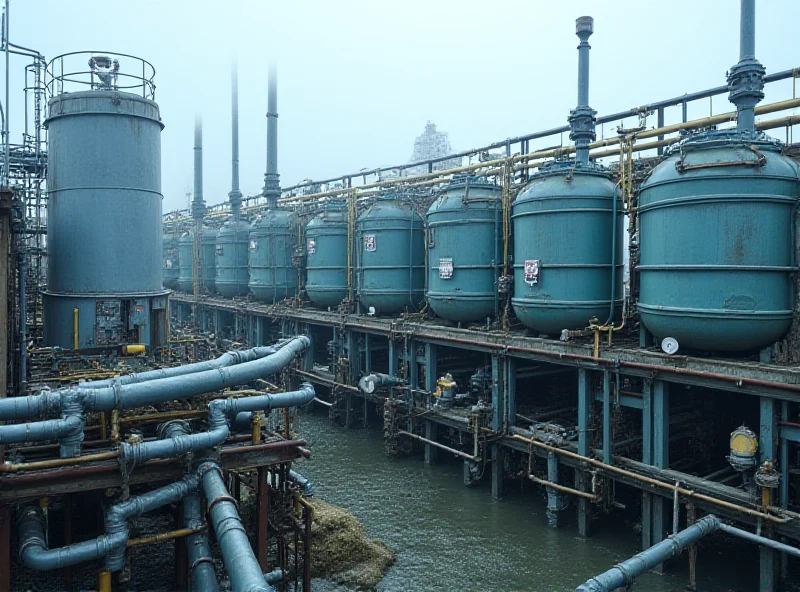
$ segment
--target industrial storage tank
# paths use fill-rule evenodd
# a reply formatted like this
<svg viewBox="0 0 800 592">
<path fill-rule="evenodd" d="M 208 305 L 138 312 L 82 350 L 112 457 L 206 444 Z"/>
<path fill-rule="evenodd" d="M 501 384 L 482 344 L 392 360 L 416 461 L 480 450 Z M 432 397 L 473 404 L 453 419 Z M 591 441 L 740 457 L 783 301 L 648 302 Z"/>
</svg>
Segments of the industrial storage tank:
<svg viewBox="0 0 800 592">
<path fill-rule="evenodd" d="M 423 300 L 424 286 L 424 233 L 423 220 L 405 199 L 392 192 L 377 197 L 373 202 L 358 218 L 356 223 L 357 247 L 358 297 L 366 312 L 382 315 L 400 312 L 408 308 L 417 308 Z"/>
<path fill-rule="evenodd" d="M 572 330 L 586 327 L 593 317 L 603 324 L 611 315 L 611 294 L 613 289 L 617 319 L 623 302 L 623 256 L 621 239 L 623 231 L 623 207 L 608 173 L 592 164 L 578 165 L 571 160 L 544 165 L 514 201 L 512 215 L 514 238 L 514 295 L 512 305 L 516 315 L 524 325 L 542 334 L 557 335 L 565 329 Z M 612 286 L 612 258 L 616 269 Z"/>
<path fill-rule="evenodd" d="M 765 137 L 743 137 L 738 132 L 708 132 L 686 139 L 672 150 L 668 159 L 658 166 L 644 184 L 639 197 L 640 261 L 640 293 L 638 305 L 641 322 L 658 338 L 672 337 L 683 347 L 712 351 L 743 351 L 759 349 L 781 338 L 791 326 L 793 304 L 791 275 L 795 270 L 792 229 L 798 194 L 798 165 L 780 154 L 780 143 Z"/>
<path fill-rule="evenodd" d="M 426 298 L 433 311 L 442 318 L 457 322 L 480 321 L 496 313 L 497 295 L 497 280 L 502 257 L 502 227 L 501 188 L 480 177 L 462 175 L 455 177 L 429 209 L 426 216 L 428 256 L 428 281 Z"/>
<path fill-rule="evenodd" d="M 623 299 L 623 254 L 622 249 L 623 207 L 609 174 L 602 166 L 589 162 L 589 144 L 595 137 L 595 112 L 588 105 L 589 71 L 589 38 L 593 32 L 593 18 L 582 17 L 576 20 L 576 33 L 579 38 L 579 69 L 578 106 L 570 112 L 571 137 L 576 145 L 576 160 L 556 161 L 541 167 L 530 182 L 514 201 L 512 212 L 514 239 L 514 295 L 511 305 L 522 324 L 538 332 L 551 335 L 588 326 L 591 321 L 612 324 L 621 310 Z"/>
<path fill-rule="evenodd" d="M 348 252 L 349 248 L 348 235 L 348 225 L 346 203 L 342 201 L 330 201 L 324 205 L 322 211 L 308 222 L 305 229 L 306 245 L 306 267 L 307 277 L 305 287 L 309 298 L 314 305 L 323 308 L 336 307 L 348 297 Z"/>
<path fill-rule="evenodd" d="M 213 292 L 215 288 L 215 256 L 217 231 L 203 226 L 201 238 L 201 248 L 200 285 L 201 291 Z M 179 255 L 181 264 L 178 282 L 180 291 L 193 293 L 193 262 L 194 240 L 194 229 L 182 235 L 179 244 Z"/>
<path fill-rule="evenodd" d="M 754 1 L 742 1 L 740 62 L 729 71 L 730 100 L 737 106 L 737 129 L 704 132 L 688 138 L 672 148 L 667 159 L 658 165 L 643 185 L 639 196 L 640 274 L 639 316 L 646 329 L 659 338 L 673 337 L 681 347 L 711 351 L 753 351 L 777 341 L 788 331 L 792 320 L 793 300 L 792 275 L 795 271 L 793 232 L 800 185 L 798 166 L 780 153 L 781 143 L 754 129 L 754 108 L 763 96 L 764 67 L 754 58 Z"/>
<path fill-rule="evenodd" d="M 163 239 L 163 283 L 164 287 L 174 290 L 178 290 L 178 280 L 180 273 L 179 244 L 180 239 L 176 234 L 166 234 Z"/>
<path fill-rule="evenodd" d="M 296 241 L 295 234 L 296 223 L 292 211 L 276 207 L 265 210 L 252 226 L 249 235 L 249 287 L 255 298 L 262 301 L 275 302 L 294 295 L 298 287 L 298 274 L 293 262 L 293 258 Z"/>
<path fill-rule="evenodd" d="M 244 220 L 230 217 L 219 230 L 216 236 L 215 249 L 215 288 L 221 296 L 229 298 L 246 295 L 249 289 L 248 252 L 250 225 Z"/>
<path fill-rule="evenodd" d="M 166 315 L 168 290 L 163 287 L 162 214 L 160 133 L 163 127 L 158 106 L 153 99 L 152 65 L 131 56 L 95 55 L 87 52 L 59 56 L 47 65 L 47 90 L 50 95 L 46 124 L 48 131 L 48 287 L 44 295 L 44 344 L 69 348 L 135 343 L 157 346 L 166 341 Z"/>
</svg>

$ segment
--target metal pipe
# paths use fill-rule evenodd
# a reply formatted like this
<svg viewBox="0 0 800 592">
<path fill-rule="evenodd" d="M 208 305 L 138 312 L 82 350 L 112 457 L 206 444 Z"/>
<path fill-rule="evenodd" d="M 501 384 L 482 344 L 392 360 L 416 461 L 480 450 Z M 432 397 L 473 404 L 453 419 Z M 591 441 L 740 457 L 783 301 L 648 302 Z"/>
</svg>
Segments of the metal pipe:
<svg viewBox="0 0 800 592">
<path fill-rule="evenodd" d="M 315 395 L 313 387 L 305 383 L 299 391 L 271 394 L 235 399 L 217 399 L 209 403 L 209 421 L 211 429 L 205 432 L 191 434 L 189 425 L 184 421 L 178 420 L 167 423 L 160 431 L 163 439 L 132 444 L 126 443 L 121 444 L 122 457 L 125 464 L 139 464 L 155 458 L 176 458 L 184 456 L 189 453 L 212 449 L 222 444 L 229 437 L 229 428 L 225 415 L 232 415 L 239 411 L 268 411 L 278 408 L 283 408 L 307 404 Z"/>
<path fill-rule="evenodd" d="M 528 475 L 528 478 L 533 482 L 555 490 L 561 492 L 587 499 L 597 504 L 601 499 L 598 495 L 585 492 L 557 484 L 551 481 L 545 480 L 532 475 Z"/>
<path fill-rule="evenodd" d="M 84 389 L 74 388 L 63 389 L 30 396 L 0 399 L 0 420 L 27 418 L 58 411 L 77 401 L 85 411 L 107 411 L 113 409 L 129 409 L 179 399 L 183 399 L 245 383 L 274 374 L 282 369 L 311 344 L 307 336 L 298 336 L 291 339 L 276 352 L 265 357 L 233 366 L 201 371 L 192 374 L 150 380 L 146 382 Z M 1 433 L 9 426 L 0 426 Z"/>
<path fill-rule="evenodd" d="M 578 106 L 571 111 L 569 119 L 570 125 L 570 138 L 575 142 L 576 152 L 576 163 L 586 165 L 589 161 L 589 152 L 588 145 L 595 137 L 595 113 L 589 106 L 589 57 L 590 47 L 588 40 L 593 32 L 593 19 L 587 15 L 576 19 L 576 35 L 581 39 L 578 47 L 579 57 L 578 80 Z"/>
<path fill-rule="evenodd" d="M 239 134 L 238 111 L 238 70 L 237 61 L 234 59 L 232 63 L 231 72 L 232 137 L 232 170 L 231 191 L 229 194 L 229 199 L 231 206 L 231 211 L 234 219 L 238 219 L 240 215 L 242 193 L 239 188 Z"/>
<path fill-rule="evenodd" d="M 235 504 L 226 487 L 219 467 L 213 463 L 205 463 L 197 470 L 202 476 L 202 488 L 207 501 L 209 517 L 222 553 L 224 566 L 229 577 L 233 592 L 273 592 L 273 588 L 267 583 L 255 556 Z"/>
<path fill-rule="evenodd" d="M 625 561 L 615 566 L 609 570 L 589 580 L 577 588 L 575 592 L 609 592 L 632 583 L 638 576 L 669 559 L 677 556 L 686 548 L 700 539 L 717 531 L 721 522 L 713 515 L 702 518 L 684 530 Z"/>
<path fill-rule="evenodd" d="M 209 420 L 211 427 L 209 431 L 191 434 L 187 423 L 180 420 L 172 421 L 165 425 L 160 431 L 163 439 L 132 444 L 125 442 L 121 443 L 122 458 L 125 465 L 137 465 L 155 458 L 177 458 L 182 457 L 189 453 L 212 449 L 222 444 L 227 438 L 229 434 L 229 429 L 224 415 L 213 407 Z"/>
<path fill-rule="evenodd" d="M 5 52 L 5 100 L 4 104 L 5 108 L 4 125 L 4 161 L 2 185 L 9 186 L 10 166 L 10 145 L 9 122 L 10 117 L 9 90 L 10 85 L 9 76 L 10 69 L 9 52 L 9 1 L 5 0 L 4 28 Z"/>
<path fill-rule="evenodd" d="M 77 351 L 79 348 L 79 310 L 76 306 L 73 310 L 73 350 Z"/>
<path fill-rule="evenodd" d="M 737 108 L 738 119 L 737 124 L 738 131 L 747 134 L 752 134 L 754 130 L 755 107 L 764 97 L 764 91 L 766 70 L 755 57 L 755 0 L 741 0 L 740 17 L 740 58 L 738 63 L 731 67 L 728 73 L 729 99 Z"/>
<path fill-rule="evenodd" d="M 313 497 L 314 493 L 314 489 L 310 480 L 294 470 L 290 469 L 287 476 L 288 480 L 294 483 L 302 489 L 302 495 L 308 497 Z"/>
<path fill-rule="evenodd" d="M 269 450 L 277 450 L 295 447 L 299 448 L 308 445 L 305 440 L 300 439 L 298 440 L 287 440 L 235 447 L 225 448 L 220 451 L 220 455 L 224 456 L 236 454 L 243 454 L 261 452 Z"/>
<path fill-rule="evenodd" d="M 613 195 L 612 214 L 611 263 L 611 274 L 610 305 L 609 316 L 605 324 L 613 326 L 615 313 L 616 285 L 617 270 L 616 266 L 617 250 L 616 240 L 617 240 L 617 205 L 619 182 L 614 187 Z"/>
<path fill-rule="evenodd" d="M 95 388 L 109 386 L 116 384 L 123 385 L 133 383 L 140 383 L 152 380 L 185 375 L 200 371 L 217 369 L 261 358 L 274 353 L 284 345 L 278 343 L 277 348 L 272 346 L 257 347 L 246 350 L 228 352 L 212 360 L 136 373 L 129 374 L 115 378 L 82 383 L 77 386 L 81 388 Z"/>
<path fill-rule="evenodd" d="M 606 472 L 618 474 L 636 481 L 671 491 L 677 489 L 679 494 L 734 511 L 739 512 L 776 523 L 784 523 L 788 521 L 784 518 L 721 500 L 678 486 L 649 477 L 575 453 L 571 451 L 556 447 L 515 434 L 508 437 L 545 450 L 597 467 Z"/>
<path fill-rule="evenodd" d="M 188 573 L 192 592 L 219 592 L 219 586 L 215 573 L 212 555 L 209 543 L 207 530 L 203 530 L 188 536 L 186 542 L 188 561 Z M 191 493 L 183 498 L 183 524 L 185 528 L 196 529 L 205 525 L 202 518 L 201 499 L 197 493 Z"/>
<path fill-rule="evenodd" d="M 281 583 L 285 577 L 283 569 L 279 567 L 277 567 L 270 572 L 264 574 L 265 579 L 267 583 L 271 585 Z"/>
<path fill-rule="evenodd" d="M 723 523 L 715 515 L 707 515 L 685 529 L 599 575 L 592 578 L 577 588 L 575 592 L 611 592 L 619 588 L 630 585 L 638 576 L 668 560 L 679 555 L 685 549 L 703 538 L 716 532 L 721 532 L 798 557 L 800 557 L 800 549 L 743 530 Z"/>
<path fill-rule="evenodd" d="M 104 460 L 110 460 L 119 457 L 119 451 L 115 450 L 109 452 L 99 453 L 69 458 L 63 458 L 21 463 L 9 464 L 11 463 L 0 464 L 0 473 L 15 473 L 25 471 L 30 471 L 82 464 Z"/>
<path fill-rule="evenodd" d="M 270 64 L 268 75 L 268 97 L 267 124 L 267 155 L 266 169 L 262 194 L 267 200 L 267 208 L 277 208 L 277 201 L 281 194 L 278 170 L 278 136 L 277 121 L 278 115 L 277 108 L 277 71 L 274 64 Z"/>
<path fill-rule="evenodd" d="M 755 58 L 755 0 L 741 0 L 740 19 L 740 61 Z"/>
<path fill-rule="evenodd" d="M 83 419 L 78 415 L 70 415 L 65 418 L 0 426 L 0 445 L 16 443 L 44 441 L 51 440 L 60 440 L 66 436 L 81 432 L 84 424 Z"/>
<path fill-rule="evenodd" d="M 202 218 L 202 211 L 204 211 L 203 188 L 203 166 L 202 143 L 202 120 L 199 114 L 195 117 L 194 140 L 194 189 L 192 202 L 194 218 Z"/>
<path fill-rule="evenodd" d="M 748 541 L 759 545 L 768 547 L 795 557 L 800 558 L 800 549 L 779 542 L 723 523 L 720 523 L 719 530 L 725 533 Z"/>
<path fill-rule="evenodd" d="M 55 549 L 48 549 L 43 524 L 41 509 L 37 506 L 30 506 L 22 512 L 19 521 L 19 557 L 27 567 L 37 570 L 46 570 L 57 569 L 106 557 L 105 569 L 109 571 L 118 571 L 124 565 L 124 555 L 129 535 L 127 523 L 129 519 L 178 501 L 190 491 L 196 489 L 198 484 L 197 477 L 193 474 L 185 476 L 183 480 L 135 497 L 112 506 L 105 518 L 105 533 L 93 539 Z"/>
<path fill-rule="evenodd" d="M 128 540 L 126 545 L 128 548 L 138 546 L 160 542 L 180 538 L 187 537 L 193 534 L 199 533 L 205 530 L 203 527 L 198 527 L 194 528 L 187 528 L 179 529 L 150 536 L 133 539 Z"/>
<path fill-rule="evenodd" d="M 476 462 L 480 461 L 480 457 L 471 455 L 444 445 L 437 442 L 403 430 L 397 432 L 397 436 L 404 436 L 424 443 L 446 451 L 454 455 L 469 461 Z"/>
<path fill-rule="evenodd" d="M 232 399 L 218 399 L 211 402 L 209 406 L 212 412 L 217 408 L 226 415 L 234 415 L 240 412 L 250 412 L 259 411 L 268 412 L 272 409 L 303 406 L 311 402 L 315 396 L 314 387 L 308 383 L 302 383 L 300 390 L 281 393 L 268 393 L 256 396 Z"/>
<path fill-rule="evenodd" d="M 24 244 L 24 239 L 19 240 L 20 247 L 18 254 L 19 294 L 19 330 L 20 334 L 19 341 L 19 393 L 24 395 L 27 391 L 27 288 L 26 284 L 27 274 L 27 262 L 26 255 L 27 251 Z"/>
</svg>

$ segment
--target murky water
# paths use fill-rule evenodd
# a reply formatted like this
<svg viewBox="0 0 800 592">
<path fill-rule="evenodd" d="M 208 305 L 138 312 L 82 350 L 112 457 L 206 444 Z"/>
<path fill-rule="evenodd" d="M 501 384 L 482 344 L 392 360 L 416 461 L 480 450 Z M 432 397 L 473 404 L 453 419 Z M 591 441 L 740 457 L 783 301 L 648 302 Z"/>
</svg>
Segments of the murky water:
<svg viewBox="0 0 800 592">
<path fill-rule="evenodd" d="M 468 488 L 462 484 L 461 464 L 447 463 L 428 468 L 419 456 L 394 461 L 385 456 L 379 431 L 348 430 L 332 425 L 322 411 L 301 418 L 301 432 L 313 451 L 312 459 L 296 468 L 312 480 L 318 498 L 347 508 L 362 522 L 369 536 L 380 538 L 397 552 L 397 561 L 378 587 L 379 591 L 413 590 L 418 591 L 462 590 L 467 591 L 570 591 L 591 576 L 638 552 L 639 535 L 613 518 L 596 524 L 591 539 L 579 538 L 574 520 L 556 531 L 548 527 L 543 497 L 528 486 L 524 494 L 511 490 L 500 503 L 492 500 L 488 471 L 479 485 Z M 701 547 L 698 560 L 698 589 L 707 592 L 741 592 L 757 590 L 757 548 L 733 549 L 725 545 L 713 544 Z M 659 592 L 683 591 L 687 581 L 687 560 L 685 555 L 667 576 L 648 574 L 637 581 L 636 590 Z M 315 590 L 330 591 L 345 589 L 328 582 L 314 581 Z"/>
</svg>

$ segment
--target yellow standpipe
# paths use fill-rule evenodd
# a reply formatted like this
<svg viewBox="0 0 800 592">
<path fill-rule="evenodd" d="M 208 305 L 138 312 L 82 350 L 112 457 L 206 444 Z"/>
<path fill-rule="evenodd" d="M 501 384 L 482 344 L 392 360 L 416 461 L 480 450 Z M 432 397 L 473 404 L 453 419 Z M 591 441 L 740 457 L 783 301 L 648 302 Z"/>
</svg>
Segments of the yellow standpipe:
<svg viewBox="0 0 800 592">
<path fill-rule="evenodd" d="M 79 310 L 77 307 L 73 309 L 73 349 L 78 351 L 79 347 Z"/>
<path fill-rule="evenodd" d="M 111 571 L 104 570 L 99 572 L 98 577 L 98 592 L 111 592 Z"/>
<path fill-rule="evenodd" d="M 251 418 L 252 432 L 252 444 L 259 444 L 261 441 L 261 413 L 257 411 L 253 413 Z"/>
</svg>

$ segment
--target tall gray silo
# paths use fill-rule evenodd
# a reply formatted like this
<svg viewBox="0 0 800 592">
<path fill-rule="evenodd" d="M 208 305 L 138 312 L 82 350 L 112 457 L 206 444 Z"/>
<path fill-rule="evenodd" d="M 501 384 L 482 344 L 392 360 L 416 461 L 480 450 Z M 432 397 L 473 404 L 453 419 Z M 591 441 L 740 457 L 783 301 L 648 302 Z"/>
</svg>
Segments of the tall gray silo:
<svg viewBox="0 0 800 592">
<path fill-rule="evenodd" d="M 48 66 L 47 88 L 50 96 L 46 123 L 49 143 L 48 186 L 48 287 L 44 295 L 44 343 L 49 346 L 88 348 L 139 342 L 152 348 L 166 342 L 166 317 L 169 291 L 163 288 L 161 162 L 160 134 L 163 127 L 158 106 L 154 101 L 153 67 L 145 61 L 128 55 L 79 52 L 57 57 Z"/>
</svg>

